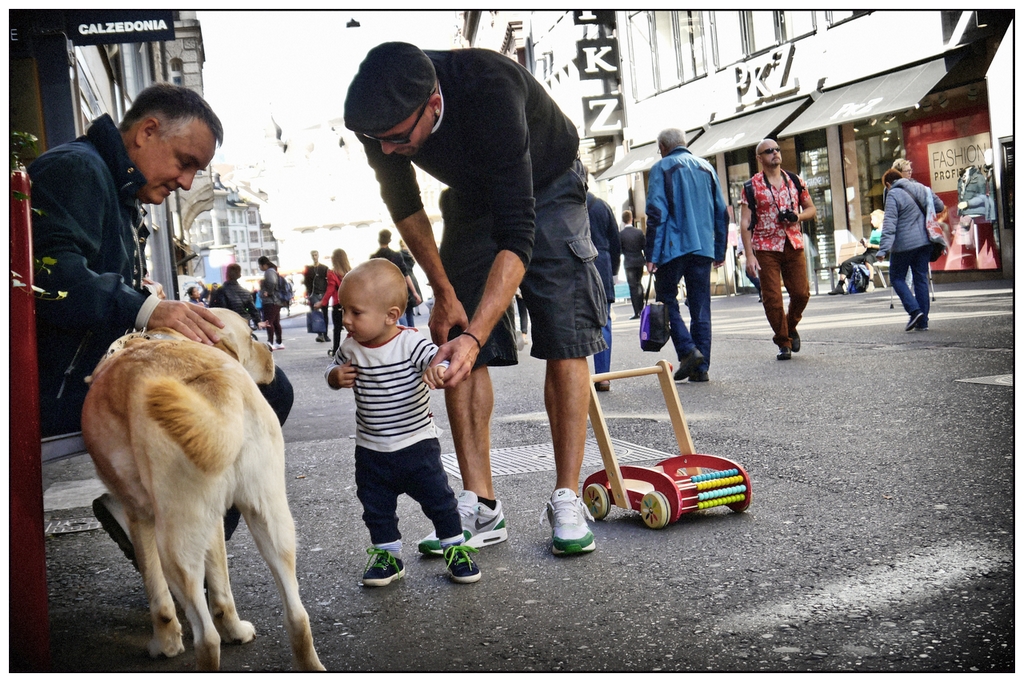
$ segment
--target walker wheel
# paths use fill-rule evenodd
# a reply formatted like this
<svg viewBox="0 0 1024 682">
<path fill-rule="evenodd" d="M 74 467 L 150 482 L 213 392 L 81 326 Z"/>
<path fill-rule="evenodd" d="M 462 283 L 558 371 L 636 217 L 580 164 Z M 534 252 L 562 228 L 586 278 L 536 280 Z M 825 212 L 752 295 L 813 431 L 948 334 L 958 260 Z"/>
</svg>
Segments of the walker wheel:
<svg viewBox="0 0 1024 682">
<path fill-rule="evenodd" d="M 643 520 L 647 526 L 653 529 L 659 529 L 663 528 L 668 524 L 671 514 L 671 509 L 668 500 L 665 495 L 656 491 L 647 493 L 642 499 L 641 504 L 641 513 Z"/>
<path fill-rule="evenodd" d="M 584 491 L 584 501 L 595 520 L 600 520 L 606 517 L 609 512 L 611 504 L 609 495 L 607 489 L 602 485 L 596 483 L 588 485 Z"/>
</svg>

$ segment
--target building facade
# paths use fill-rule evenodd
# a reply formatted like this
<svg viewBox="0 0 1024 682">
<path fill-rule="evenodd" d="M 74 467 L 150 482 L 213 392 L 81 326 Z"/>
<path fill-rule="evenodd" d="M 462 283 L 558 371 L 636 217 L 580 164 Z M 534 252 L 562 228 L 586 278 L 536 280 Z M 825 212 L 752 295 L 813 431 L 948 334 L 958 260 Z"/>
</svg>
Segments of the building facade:
<svg viewBox="0 0 1024 682">
<path fill-rule="evenodd" d="M 217 169 L 212 172 L 212 188 L 213 200 L 211 209 L 200 213 L 190 226 L 187 235 L 190 251 L 195 255 L 196 261 L 191 274 L 204 280 L 206 284 L 223 283 L 226 266 L 235 262 L 240 265 L 243 277 L 258 277 L 262 274 L 258 266 L 258 259 L 263 255 L 278 263 L 278 245 L 272 234 L 271 225 L 263 220 L 261 209 L 267 198 L 264 193 L 255 191 L 245 184 L 237 185 L 225 179 Z M 230 174 L 232 169 L 216 167 Z"/>
<path fill-rule="evenodd" d="M 786 11 L 616 11 L 625 123 L 616 162 L 598 177 L 624 185 L 642 198 L 645 172 L 658 158 L 655 139 L 661 129 L 672 126 L 686 131 L 690 150 L 714 163 L 738 223 L 741 185 L 759 170 L 753 148 L 768 136 L 779 142 L 787 169 L 801 174 L 808 183 L 818 216 L 803 227 L 810 238 L 809 263 L 815 287 L 827 282 L 841 245 L 870 234 L 869 214 L 884 205 L 881 177 L 897 158 L 911 160 L 915 179 L 931 187 L 949 208 L 952 243 L 948 254 L 932 265 L 936 280 L 1006 277 L 1013 270 L 1012 117 L 1012 11 Z M 642 215 L 641 200 L 633 208 Z"/>
</svg>

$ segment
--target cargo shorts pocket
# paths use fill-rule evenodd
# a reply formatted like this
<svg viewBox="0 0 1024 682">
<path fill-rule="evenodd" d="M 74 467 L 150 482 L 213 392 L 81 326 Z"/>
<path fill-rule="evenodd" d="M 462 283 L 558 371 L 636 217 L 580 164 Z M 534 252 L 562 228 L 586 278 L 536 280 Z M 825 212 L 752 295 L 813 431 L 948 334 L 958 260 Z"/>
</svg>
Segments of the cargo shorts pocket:
<svg viewBox="0 0 1024 682">
<path fill-rule="evenodd" d="M 607 321 L 607 306 L 604 301 L 605 297 L 604 287 L 596 266 L 598 252 L 592 241 L 589 237 L 569 240 L 568 245 L 575 261 L 573 265 L 574 277 L 573 287 L 574 291 L 574 319 L 576 329 L 599 329 L 604 327 Z"/>
</svg>

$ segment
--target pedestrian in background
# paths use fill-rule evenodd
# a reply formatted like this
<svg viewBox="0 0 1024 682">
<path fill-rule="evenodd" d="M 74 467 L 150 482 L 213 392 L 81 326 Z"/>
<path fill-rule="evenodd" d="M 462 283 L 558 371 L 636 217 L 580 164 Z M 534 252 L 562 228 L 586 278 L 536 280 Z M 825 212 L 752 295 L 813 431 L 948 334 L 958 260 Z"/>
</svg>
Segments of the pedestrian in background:
<svg viewBox="0 0 1024 682">
<path fill-rule="evenodd" d="M 208 307 L 202 297 L 203 287 L 197 284 L 193 284 L 187 288 L 187 295 L 190 303 L 204 307 Z"/>
<path fill-rule="evenodd" d="M 378 235 L 378 250 L 371 255 L 370 258 L 383 258 L 395 264 L 401 271 L 406 282 L 409 298 L 417 304 L 421 301 L 411 277 L 411 270 L 407 264 L 405 259 L 401 253 L 390 248 L 390 244 L 392 237 L 391 231 L 387 229 L 381 229 Z M 407 326 L 414 326 L 412 323 Z M 405 315 L 407 311 L 402 313 Z"/>
<path fill-rule="evenodd" d="M 415 330 L 397 325 L 406 308 L 408 289 L 400 269 L 385 259 L 370 259 L 351 271 L 341 283 L 339 299 L 342 303 L 348 335 L 324 375 L 331 389 L 352 388 L 356 403 L 355 481 L 372 545 L 367 551 L 370 557 L 362 579 L 364 585 L 374 587 L 387 585 L 405 574 L 397 512 L 398 497 L 405 493 L 417 501 L 434 526 L 451 580 L 459 584 L 479 581 L 480 570 L 470 555 L 479 551 L 467 545 L 455 496 L 448 483 L 430 407 L 428 387 L 438 389 L 447 364 L 429 365 L 439 349 Z"/>
<path fill-rule="evenodd" d="M 458 499 L 464 528 L 473 534 L 469 544 L 500 542 L 508 537 L 500 502 L 495 499 L 490 463 L 490 427 L 494 396 L 487 367 L 517 363 L 511 305 L 517 286 L 523 291 L 532 327 L 532 355 L 547 362 L 544 392 L 554 447 L 555 489 L 545 507 L 555 555 L 593 551 L 595 543 L 586 521 L 589 513 L 577 494 L 586 438 L 590 387 L 587 357 L 605 348 L 601 330 L 606 320 L 601 283 L 595 266 L 596 250 L 590 240 L 576 126 L 560 109 L 541 84 L 517 62 L 491 50 L 473 48 L 425 53 L 411 44 L 391 42 L 373 48 L 362 63 L 345 99 L 345 126 L 358 134 L 394 222 L 432 286 L 435 299 L 430 324 L 433 341 L 441 345 L 435 362 L 451 361 L 445 380 L 445 397 L 464 488 Z M 412 162 L 447 185 L 439 200 L 445 230 L 439 250 L 416 183 Z M 421 552 L 438 553 L 438 538 L 429 536 L 420 543 Z"/>
<path fill-rule="evenodd" d="M 655 163 L 650 172 L 646 211 L 648 217 L 646 240 L 647 270 L 654 275 L 657 300 L 665 304 L 669 314 L 671 336 L 679 364 L 674 376 L 675 381 L 707 382 L 710 363 L 712 334 L 710 303 L 710 281 L 712 265 L 720 265 L 724 260 L 728 236 L 728 213 L 715 170 L 706 160 L 695 156 L 686 148 L 684 135 L 680 129 L 664 129 L 656 138 L 662 159 Z M 679 311 L 678 294 L 681 279 L 685 282 L 686 298 L 690 314 L 690 327 L 688 331 Z"/>
<path fill-rule="evenodd" d="M 644 293 L 641 281 L 646 262 L 644 255 L 644 251 L 646 239 L 644 233 L 633 224 L 633 211 L 626 209 L 622 214 L 623 226 L 619 234 L 625 274 L 629 289 L 633 313 L 632 320 L 639 319 L 645 303 L 644 298 Z"/>
<path fill-rule="evenodd" d="M 274 351 L 284 349 L 282 338 L 282 329 L 280 321 L 280 315 L 281 303 L 278 290 L 279 278 L 277 267 L 267 256 L 261 256 L 258 260 L 258 266 L 264 274 L 260 282 L 260 292 L 261 308 L 267 331 L 268 341 Z"/>
<path fill-rule="evenodd" d="M 899 170 L 892 168 L 883 175 L 883 182 L 887 189 L 882 230 L 877 258 L 884 259 L 888 254 L 891 285 L 899 297 L 910 318 L 904 330 L 928 330 L 930 303 L 928 282 L 931 245 L 926 227 L 926 219 L 929 206 L 938 214 L 944 209 L 944 204 L 931 189 L 921 183 L 905 178 Z M 906 280 L 908 269 L 913 275 L 913 292 L 909 287 Z"/>
<path fill-rule="evenodd" d="M 324 264 L 319 262 L 319 254 L 317 250 L 310 251 L 313 263 L 305 267 L 303 275 L 303 281 L 306 293 L 306 301 L 310 310 L 318 309 L 324 318 L 324 328 L 328 329 L 328 315 L 326 307 L 316 306 L 323 297 L 327 286 L 327 277 L 328 267 Z M 328 342 L 327 335 L 326 332 L 317 335 L 316 342 Z"/>
<path fill-rule="evenodd" d="M 399 240 L 399 252 L 402 256 L 405 264 L 407 273 L 413 285 L 414 291 L 410 291 L 408 305 L 406 311 L 406 324 L 410 327 L 415 327 L 415 317 L 418 313 L 418 306 L 423 300 L 423 295 L 414 270 L 416 264 L 414 258 L 408 249 L 403 240 Z"/>
<path fill-rule="evenodd" d="M 620 266 L 621 258 L 621 246 L 617 224 L 611 206 L 588 190 L 586 197 L 586 201 L 590 224 L 591 238 L 598 252 L 596 263 L 603 284 L 607 307 L 607 321 L 602 331 L 607 347 L 594 355 L 594 373 L 599 374 L 610 371 L 612 344 L 611 326 L 612 322 L 611 310 L 615 299 L 615 278 Z M 610 391 L 610 381 L 605 380 L 596 383 L 597 391 Z"/>
<path fill-rule="evenodd" d="M 231 263 L 226 267 L 225 274 L 226 281 L 212 293 L 210 307 L 217 307 L 230 309 L 247 320 L 252 329 L 262 329 L 266 324 L 262 322 L 260 312 L 256 307 L 250 292 L 246 291 L 238 282 L 242 272 L 241 267 L 238 263 Z"/>
<path fill-rule="evenodd" d="M 313 308 L 320 309 L 330 308 L 333 327 L 333 339 L 332 348 L 327 354 L 333 357 L 339 347 L 343 328 L 343 315 L 337 293 L 344 276 L 352 269 L 345 251 L 339 248 L 334 250 L 331 255 L 331 265 L 327 273 L 327 286 L 323 296 Z"/>
<path fill-rule="evenodd" d="M 740 230 L 743 241 L 747 273 L 751 279 L 760 277 L 762 302 L 768 320 L 774 332 L 773 341 L 778 348 L 777 360 L 789 360 L 801 347 L 797 327 L 810 296 L 804 251 L 804 240 L 800 222 L 815 218 L 816 210 L 803 180 L 796 174 L 783 170 L 781 150 L 775 140 L 765 139 L 758 144 L 756 151 L 762 171 L 745 183 L 741 201 L 741 219 Z M 782 294 L 783 283 L 789 296 L 789 310 L 784 309 Z"/>
<path fill-rule="evenodd" d="M 870 215 L 870 221 L 873 228 L 868 238 L 861 238 L 860 243 L 865 249 L 864 253 L 853 256 L 843 261 L 838 268 L 838 279 L 836 287 L 828 295 L 847 294 L 847 280 L 852 277 L 856 265 L 863 264 L 867 266 L 872 274 L 880 243 L 884 214 L 884 210 L 874 210 Z"/>
</svg>

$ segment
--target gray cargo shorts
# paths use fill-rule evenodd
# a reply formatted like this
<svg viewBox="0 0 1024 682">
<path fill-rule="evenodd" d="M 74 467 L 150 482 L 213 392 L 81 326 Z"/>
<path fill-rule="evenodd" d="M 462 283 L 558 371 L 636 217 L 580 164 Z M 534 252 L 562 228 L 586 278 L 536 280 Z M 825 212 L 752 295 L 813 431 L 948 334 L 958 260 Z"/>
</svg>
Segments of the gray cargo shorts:
<svg viewBox="0 0 1024 682">
<path fill-rule="evenodd" d="M 532 340 L 531 356 L 544 360 L 587 357 L 607 348 L 601 332 L 608 318 L 605 293 L 596 265 L 597 251 L 591 239 L 582 164 L 577 160 L 570 169 L 547 186 L 535 192 L 536 230 L 532 257 L 520 287 L 530 318 Z M 448 188 L 442 194 L 440 203 L 444 226 L 440 248 L 441 261 L 460 301 L 471 319 L 480 302 L 489 272 L 499 250 L 492 237 L 493 217 L 479 201 Z M 513 304 L 510 305 L 478 355 L 477 365 L 499 366 L 516 364 L 518 360 Z M 450 338 L 457 336 L 463 330 L 453 329 Z"/>
</svg>

